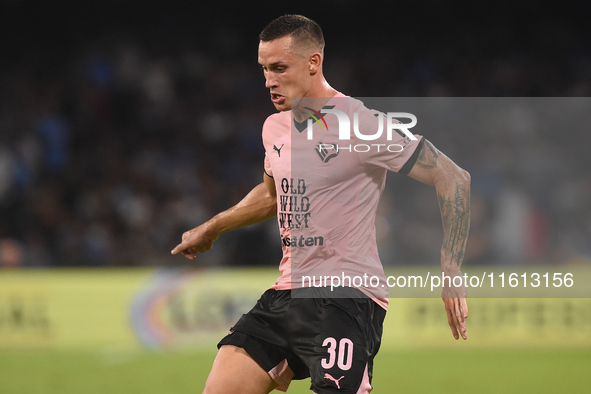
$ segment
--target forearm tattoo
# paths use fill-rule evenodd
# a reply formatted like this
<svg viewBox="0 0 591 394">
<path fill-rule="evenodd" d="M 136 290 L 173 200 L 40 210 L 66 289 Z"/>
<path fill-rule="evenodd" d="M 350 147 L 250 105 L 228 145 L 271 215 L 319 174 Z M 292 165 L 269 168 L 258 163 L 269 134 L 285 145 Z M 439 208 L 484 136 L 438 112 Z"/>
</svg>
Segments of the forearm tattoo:
<svg viewBox="0 0 591 394">
<path fill-rule="evenodd" d="M 438 193 L 438 197 L 442 220 L 444 234 L 444 238 L 442 248 L 443 255 L 446 256 L 445 263 L 450 265 L 445 268 L 458 269 L 461 267 L 464 257 L 470 226 L 470 188 L 456 182 L 454 190 L 450 193 L 446 191 Z"/>
<path fill-rule="evenodd" d="M 461 170 L 455 167 L 445 166 L 440 169 L 446 177 L 436 188 L 441 213 L 444 236 L 442 251 L 444 269 L 459 270 L 463 261 L 470 225 L 470 187 Z M 437 168 L 439 158 L 443 155 L 430 141 L 426 140 L 419 154 L 416 164 L 422 168 L 429 169 Z"/>
</svg>

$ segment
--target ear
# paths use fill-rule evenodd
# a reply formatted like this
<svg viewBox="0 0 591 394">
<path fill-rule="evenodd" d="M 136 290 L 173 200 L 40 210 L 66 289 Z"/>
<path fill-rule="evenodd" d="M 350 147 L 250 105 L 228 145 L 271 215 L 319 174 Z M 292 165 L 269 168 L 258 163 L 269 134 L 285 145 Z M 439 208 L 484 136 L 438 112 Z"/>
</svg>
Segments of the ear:
<svg viewBox="0 0 591 394">
<path fill-rule="evenodd" d="M 322 55 L 317 52 L 310 55 L 309 54 L 308 65 L 310 74 L 313 75 L 317 73 L 320 69 L 322 62 Z"/>
</svg>

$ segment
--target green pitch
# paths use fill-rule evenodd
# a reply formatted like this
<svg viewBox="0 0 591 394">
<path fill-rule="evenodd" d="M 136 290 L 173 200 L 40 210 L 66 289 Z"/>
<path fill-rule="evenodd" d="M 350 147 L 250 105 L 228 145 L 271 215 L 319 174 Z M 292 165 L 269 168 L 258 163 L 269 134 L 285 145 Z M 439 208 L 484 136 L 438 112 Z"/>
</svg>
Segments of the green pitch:
<svg viewBox="0 0 591 394">
<path fill-rule="evenodd" d="M 374 393 L 553 393 L 561 392 L 576 393 L 588 393 L 591 386 L 591 350 L 551 351 L 522 350 L 518 351 L 477 351 L 471 350 L 457 351 L 398 351 L 389 349 L 380 352 L 376 360 L 374 384 Z M 0 352 L 0 393 L 13 394 L 58 393 L 62 394 L 123 393 L 159 394 L 164 393 L 200 393 L 215 353 L 211 351 L 184 353 L 153 353 L 112 349 L 99 352 L 74 352 L 8 351 Z M 293 382 L 288 393 L 308 393 L 309 381 Z"/>
</svg>

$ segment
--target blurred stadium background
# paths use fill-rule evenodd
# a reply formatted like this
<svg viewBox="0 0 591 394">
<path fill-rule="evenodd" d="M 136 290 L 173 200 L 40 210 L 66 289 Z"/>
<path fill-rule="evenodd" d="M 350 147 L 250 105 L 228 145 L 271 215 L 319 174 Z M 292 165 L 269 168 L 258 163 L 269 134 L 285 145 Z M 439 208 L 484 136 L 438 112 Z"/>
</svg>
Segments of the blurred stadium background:
<svg viewBox="0 0 591 394">
<path fill-rule="evenodd" d="M 485 6 L 464 1 L 452 7 L 433 0 L 403 4 L 324 1 L 286 5 L 229 5 L 98 1 L 57 4 L 12 0 L 0 3 L 0 302 L 0 393 L 181 393 L 200 392 L 213 358 L 216 341 L 276 278 L 281 246 L 274 220 L 224 235 L 196 265 L 169 254 L 183 232 L 238 201 L 261 178 L 263 155 L 260 133 L 263 120 L 273 111 L 256 58 L 258 32 L 271 20 L 282 13 L 302 13 L 320 22 L 326 37 L 325 75 L 334 88 L 356 97 L 587 97 L 591 95 L 590 5 L 498 1 Z M 588 392 L 591 381 L 591 303 L 589 299 L 471 299 L 469 341 L 457 344 L 450 335 L 439 299 L 393 299 L 374 381 L 376 392 L 537 392 Z M 435 130 L 421 132 L 472 174 L 472 228 L 465 265 L 484 267 L 589 267 L 591 260 L 591 133 L 567 128 L 548 134 L 527 127 L 484 134 L 478 130 L 460 140 Z M 389 271 L 420 265 L 438 266 L 441 231 L 434 191 L 413 181 L 392 175 L 380 211 L 380 254 Z M 307 392 L 307 382 L 295 384 L 290 392 Z"/>
</svg>

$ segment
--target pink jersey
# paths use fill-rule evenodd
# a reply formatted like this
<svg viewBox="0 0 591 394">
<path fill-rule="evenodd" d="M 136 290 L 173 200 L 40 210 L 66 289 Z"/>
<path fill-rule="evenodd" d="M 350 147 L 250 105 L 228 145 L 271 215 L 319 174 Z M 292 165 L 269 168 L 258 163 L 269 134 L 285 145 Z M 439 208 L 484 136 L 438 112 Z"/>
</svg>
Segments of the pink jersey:
<svg viewBox="0 0 591 394">
<path fill-rule="evenodd" d="M 379 199 L 384 189 L 387 171 L 408 172 L 416 160 L 416 150 L 423 138 L 417 135 L 415 140 L 395 131 L 388 136 L 385 130 L 377 140 L 361 140 L 354 131 L 355 124 L 363 135 L 375 134 L 380 120 L 385 123 L 385 114 L 365 108 L 362 102 L 339 93 L 325 104 L 322 109 L 308 108 L 304 111 L 310 113 L 315 120 L 298 123 L 293 120 L 291 110 L 269 116 L 263 126 L 263 142 L 265 149 L 265 172 L 274 178 L 277 196 L 277 217 L 284 254 L 279 267 L 281 275 L 271 288 L 280 290 L 337 285 L 356 287 L 386 309 L 388 304 L 388 289 L 383 268 L 379 258 L 376 240 L 375 219 Z M 344 141 L 337 114 L 328 110 L 337 110 L 349 115 L 350 123 L 350 139 Z"/>
</svg>

